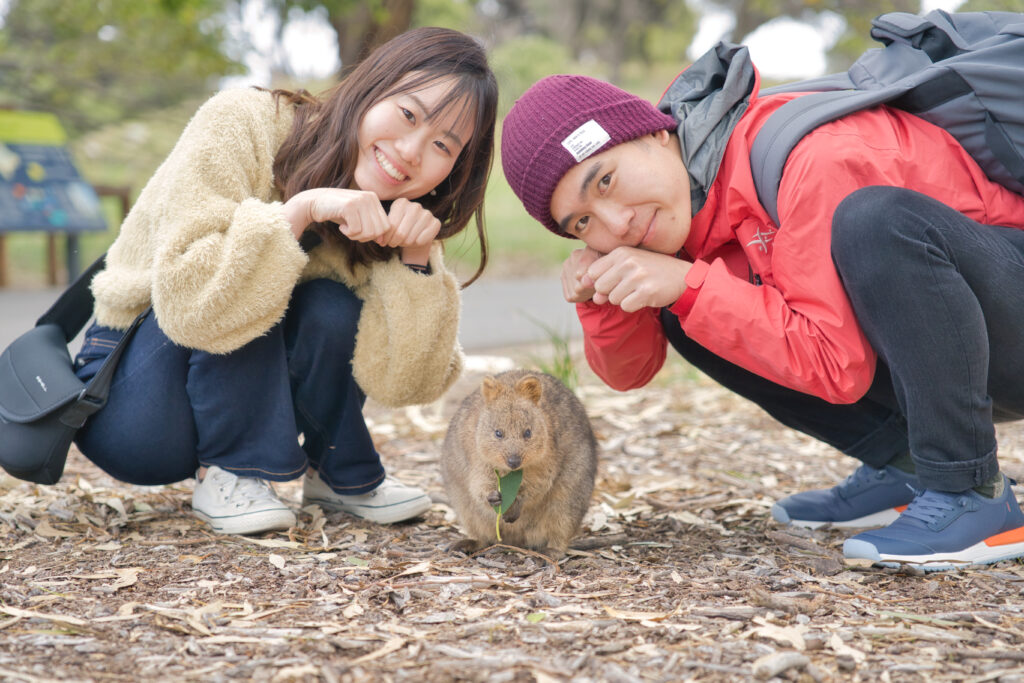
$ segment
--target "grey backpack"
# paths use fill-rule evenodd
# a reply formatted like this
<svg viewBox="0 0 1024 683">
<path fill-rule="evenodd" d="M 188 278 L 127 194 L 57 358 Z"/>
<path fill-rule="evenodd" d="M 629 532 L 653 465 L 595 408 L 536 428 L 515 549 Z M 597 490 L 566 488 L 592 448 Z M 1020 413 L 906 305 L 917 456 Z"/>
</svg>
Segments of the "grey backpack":
<svg viewBox="0 0 1024 683">
<path fill-rule="evenodd" d="M 777 196 L 783 168 L 791 150 L 803 136 L 821 124 L 882 103 L 905 110 L 949 131 L 993 180 L 1018 193 L 1024 194 L 1024 14 L 1005 12 L 948 13 L 937 9 L 922 17 L 897 11 L 874 18 L 871 36 L 886 46 L 866 51 L 847 72 L 761 90 L 761 96 L 783 92 L 808 92 L 783 105 L 767 119 L 755 138 L 750 154 L 754 183 L 763 207 L 778 224 Z"/>
</svg>

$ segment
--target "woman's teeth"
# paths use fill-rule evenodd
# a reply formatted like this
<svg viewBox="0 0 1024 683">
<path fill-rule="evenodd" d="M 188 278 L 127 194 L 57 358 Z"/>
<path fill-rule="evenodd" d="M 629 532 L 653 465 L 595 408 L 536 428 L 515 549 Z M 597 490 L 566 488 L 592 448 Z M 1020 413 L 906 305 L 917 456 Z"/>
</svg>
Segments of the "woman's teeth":
<svg viewBox="0 0 1024 683">
<path fill-rule="evenodd" d="M 393 166 L 384 154 L 379 149 L 375 149 L 375 156 L 380 166 L 385 172 L 389 176 L 397 181 L 402 181 L 406 180 L 406 176 Z"/>
</svg>

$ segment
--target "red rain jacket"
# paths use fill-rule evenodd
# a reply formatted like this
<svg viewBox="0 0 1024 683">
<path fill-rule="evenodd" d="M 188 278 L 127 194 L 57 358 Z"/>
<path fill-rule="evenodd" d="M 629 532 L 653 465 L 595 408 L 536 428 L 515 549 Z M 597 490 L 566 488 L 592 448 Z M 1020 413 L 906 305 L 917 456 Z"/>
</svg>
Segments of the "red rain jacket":
<svg viewBox="0 0 1024 683">
<path fill-rule="evenodd" d="M 690 233 L 678 257 L 692 262 L 683 296 L 669 308 L 679 318 L 685 334 L 715 354 L 778 384 L 837 403 L 852 403 L 862 397 L 872 382 L 877 359 L 855 318 L 830 256 L 831 217 L 839 202 L 858 188 L 875 185 L 901 186 L 932 196 L 980 223 L 1024 228 L 1024 198 L 987 179 L 976 163 L 947 132 L 911 114 L 885 107 L 859 112 L 817 128 L 798 143 L 787 161 L 778 195 L 780 225 L 776 226 L 759 204 L 751 176 L 749 148 L 765 118 L 794 94 L 752 97 L 750 105 L 731 135 L 705 205 L 693 219 Z M 655 307 L 628 314 L 614 305 L 576 304 L 584 332 L 586 356 L 591 367 L 608 385 L 621 391 L 643 386 L 661 369 L 668 345 Z"/>
</svg>

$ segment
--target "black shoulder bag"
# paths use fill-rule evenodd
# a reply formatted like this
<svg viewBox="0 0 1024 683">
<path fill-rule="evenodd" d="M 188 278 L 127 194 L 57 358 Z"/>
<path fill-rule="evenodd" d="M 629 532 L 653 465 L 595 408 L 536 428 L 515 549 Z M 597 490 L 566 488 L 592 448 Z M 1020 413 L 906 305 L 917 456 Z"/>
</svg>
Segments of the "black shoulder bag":
<svg viewBox="0 0 1024 683">
<path fill-rule="evenodd" d="M 75 374 L 68 346 L 92 316 L 94 302 L 89 286 L 93 276 L 105 266 L 105 254 L 83 272 L 39 319 L 34 327 L 11 343 L 0 356 L 0 465 L 13 477 L 42 484 L 54 484 L 61 478 L 70 446 L 75 434 L 88 418 L 106 404 L 113 375 L 125 347 L 150 310 L 145 311 L 137 317 L 96 374 L 88 383 L 83 383 Z"/>
</svg>

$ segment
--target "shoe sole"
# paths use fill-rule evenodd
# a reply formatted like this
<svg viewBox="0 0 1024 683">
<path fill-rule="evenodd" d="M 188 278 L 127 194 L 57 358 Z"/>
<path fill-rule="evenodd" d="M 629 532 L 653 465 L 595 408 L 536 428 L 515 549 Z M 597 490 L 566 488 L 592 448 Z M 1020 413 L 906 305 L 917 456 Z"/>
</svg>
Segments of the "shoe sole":
<svg viewBox="0 0 1024 683">
<path fill-rule="evenodd" d="M 314 504 L 319 506 L 326 511 L 337 512 L 344 512 L 378 524 L 392 524 L 408 520 L 423 514 L 431 507 L 432 503 L 428 496 L 421 496 L 409 500 L 382 506 L 340 504 L 327 498 L 307 497 L 303 496 L 302 506 Z"/>
<path fill-rule="evenodd" d="M 771 509 L 771 515 L 774 520 L 780 523 L 803 528 L 816 529 L 826 526 L 830 526 L 834 528 L 865 528 L 886 526 L 897 519 L 906 506 L 881 511 L 850 520 L 838 521 L 799 520 L 790 518 L 785 509 L 776 503 Z"/>
<path fill-rule="evenodd" d="M 213 517 L 193 508 L 193 514 L 211 526 L 218 533 L 237 535 L 244 535 L 276 530 L 286 530 L 294 526 L 297 522 L 295 515 L 289 509 L 276 509 L 230 516 Z"/>
<path fill-rule="evenodd" d="M 927 572 L 952 570 L 978 565 L 992 564 L 1001 561 L 1024 557 L 1024 527 L 992 537 L 958 552 L 937 553 L 930 555 L 901 555 L 886 553 L 879 553 L 872 543 L 848 538 L 843 547 L 844 557 L 848 564 L 865 564 L 869 562 L 875 566 L 898 568 L 902 566 L 910 566 Z"/>
</svg>

